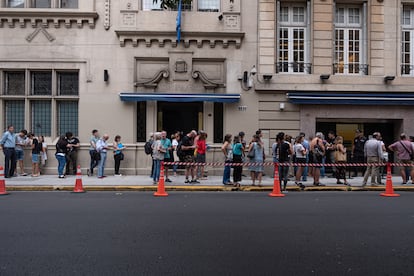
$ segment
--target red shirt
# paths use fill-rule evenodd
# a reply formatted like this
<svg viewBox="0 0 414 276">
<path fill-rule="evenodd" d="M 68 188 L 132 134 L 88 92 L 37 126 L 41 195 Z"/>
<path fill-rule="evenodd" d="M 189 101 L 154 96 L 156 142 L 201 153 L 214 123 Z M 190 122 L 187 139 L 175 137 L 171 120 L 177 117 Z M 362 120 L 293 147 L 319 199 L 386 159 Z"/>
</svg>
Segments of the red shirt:
<svg viewBox="0 0 414 276">
<path fill-rule="evenodd" d="M 206 140 L 198 140 L 197 143 L 197 153 L 200 154 L 205 154 L 206 152 Z"/>
</svg>

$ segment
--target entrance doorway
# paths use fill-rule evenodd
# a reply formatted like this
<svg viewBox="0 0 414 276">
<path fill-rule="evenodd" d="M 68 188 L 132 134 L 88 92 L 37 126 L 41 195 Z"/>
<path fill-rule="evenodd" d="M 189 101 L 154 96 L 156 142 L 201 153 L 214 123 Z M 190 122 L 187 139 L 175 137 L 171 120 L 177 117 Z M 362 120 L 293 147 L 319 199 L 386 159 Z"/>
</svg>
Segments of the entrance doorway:
<svg viewBox="0 0 414 276">
<path fill-rule="evenodd" d="M 158 102 L 157 119 L 157 131 L 166 130 L 169 136 L 177 131 L 181 131 L 185 134 L 189 132 L 194 129 L 195 130 L 203 129 L 203 102 L 182 103 L 162 102 Z"/>
</svg>

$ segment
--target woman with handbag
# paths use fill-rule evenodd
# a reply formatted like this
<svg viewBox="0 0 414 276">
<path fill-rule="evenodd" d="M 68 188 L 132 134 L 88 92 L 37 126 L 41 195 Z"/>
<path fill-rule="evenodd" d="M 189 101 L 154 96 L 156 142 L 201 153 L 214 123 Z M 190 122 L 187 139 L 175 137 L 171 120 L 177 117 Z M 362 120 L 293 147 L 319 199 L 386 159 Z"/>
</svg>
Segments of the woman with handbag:
<svg viewBox="0 0 414 276">
<path fill-rule="evenodd" d="M 249 151 L 248 156 L 250 159 L 249 171 L 250 171 L 252 182 L 252 186 L 256 186 L 255 185 L 256 178 L 259 181 L 258 186 L 261 187 L 262 176 L 263 172 L 264 169 L 263 164 L 265 157 L 264 153 L 264 149 L 261 142 L 260 141 L 260 136 L 258 135 L 254 135 L 253 139 L 249 146 Z"/>
<path fill-rule="evenodd" d="M 343 184 L 348 185 L 348 183 L 346 179 L 346 168 L 345 164 L 347 161 L 346 149 L 343 144 L 343 137 L 341 136 L 337 136 L 335 140 L 335 151 L 334 153 L 335 163 L 338 164 L 336 171 L 337 184 Z M 341 179 L 343 179 L 344 183 L 341 182 Z"/>
</svg>

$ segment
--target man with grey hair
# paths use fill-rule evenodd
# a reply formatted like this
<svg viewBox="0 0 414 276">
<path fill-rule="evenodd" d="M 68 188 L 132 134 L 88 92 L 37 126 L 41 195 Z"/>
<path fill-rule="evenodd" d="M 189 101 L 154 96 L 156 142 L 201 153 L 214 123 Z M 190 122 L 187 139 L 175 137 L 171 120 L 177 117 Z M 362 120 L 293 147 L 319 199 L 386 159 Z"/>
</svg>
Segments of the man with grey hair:
<svg viewBox="0 0 414 276">
<path fill-rule="evenodd" d="M 104 134 L 102 138 L 98 140 L 98 141 L 96 144 L 96 150 L 100 153 L 101 159 L 99 160 L 97 177 L 100 179 L 101 179 L 107 176 L 104 175 L 104 171 L 107 155 L 107 151 L 109 148 L 107 141 L 108 141 L 109 137 L 109 135 L 108 134 Z"/>
<path fill-rule="evenodd" d="M 375 187 L 379 185 L 377 185 L 376 180 L 378 179 L 379 167 L 377 164 L 382 160 L 382 146 L 380 141 L 381 135 L 379 132 L 374 132 L 372 136 L 364 145 L 364 156 L 366 157 L 368 165 L 366 170 L 364 176 L 362 187 L 366 186 L 369 176 L 371 176 L 371 186 Z"/>
<path fill-rule="evenodd" d="M 394 143 L 388 147 L 390 151 L 397 152 L 398 161 L 409 167 L 412 182 L 414 178 L 413 158 L 414 156 L 414 149 L 412 144 L 409 140 L 407 135 L 403 132 L 400 136 L 400 140 Z M 403 182 L 402 184 L 406 184 L 407 182 L 407 175 L 405 171 L 405 166 L 400 167 L 400 171 Z"/>
</svg>

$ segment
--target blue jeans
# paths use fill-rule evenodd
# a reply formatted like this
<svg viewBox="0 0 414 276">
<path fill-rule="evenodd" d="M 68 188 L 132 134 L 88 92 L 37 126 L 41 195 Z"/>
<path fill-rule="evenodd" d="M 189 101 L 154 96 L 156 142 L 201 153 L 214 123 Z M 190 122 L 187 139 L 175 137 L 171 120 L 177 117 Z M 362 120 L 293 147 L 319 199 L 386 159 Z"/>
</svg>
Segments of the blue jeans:
<svg viewBox="0 0 414 276">
<path fill-rule="evenodd" d="M 307 181 L 308 170 L 308 166 L 305 166 L 302 174 L 302 179 L 303 181 Z M 306 154 L 306 164 L 310 163 L 309 162 L 309 154 Z"/>
<path fill-rule="evenodd" d="M 98 164 L 98 172 L 97 177 L 100 177 L 104 176 L 104 169 L 106 161 L 107 156 L 107 152 L 101 152 L 100 155 L 101 155 L 101 159 Z"/>
<path fill-rule="evenodd" d="M 160 177 L 161 161 L 162 160 L 153 159 L 153 165 L 154 169 L 153 173 L 152 177 L 153 175 L 153 180 L 154 182 L 158 182 Z"/>
<path fill-rule="evenodd" d="M 231 166 L 228 166 L 227 163 L 231 163 L 231 161 L 227 161 L 225 162 L 226 164 L 224 169 L 223 178 L 223 184 L 231 183 L 230 182 L 230 176 L 231 170 Z"/>
<path fill-rule="evenodd" d="M 66 163 L 66 157 L 64 156 L 56 155 L 56 159 L 58 160 L 58 172 L 59 176 L 65 175 L 64 174 L 64 170 Z"/>
</svg>

